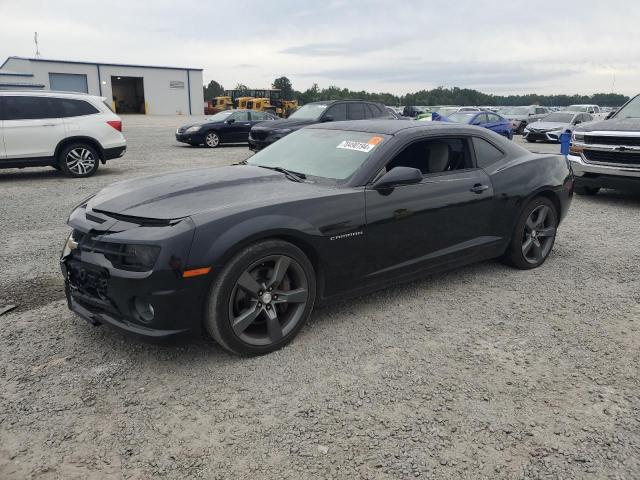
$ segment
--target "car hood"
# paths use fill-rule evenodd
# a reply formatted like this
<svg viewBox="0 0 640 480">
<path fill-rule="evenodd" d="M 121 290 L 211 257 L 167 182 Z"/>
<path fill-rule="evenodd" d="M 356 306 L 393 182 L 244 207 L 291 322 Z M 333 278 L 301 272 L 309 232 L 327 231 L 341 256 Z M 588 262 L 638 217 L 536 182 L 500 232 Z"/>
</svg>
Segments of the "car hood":
<svg viewBox="0 0 640 480">
<path fill-rule="evenodd" d="M 138 178 L 116 183 L 101 190 L 87 203 L 87 208 L 96 211 L 149 219 L 171 220 L 218 210 L 240 208 L 253 208 L 273 204 L 291 199 L 317 195 L 319 190 L 325 190 L 331 187 L 288 180 L 283 174 L 261 167 L 246 165 L 197 169 Z"/>
<path fill-rule="evenodd" d="M 272 131 L 272 130 L 289 128 L 293 130 L 301 128 L 305 126 L 317 123 L 319 122 L 315 120 L 301 119 L 282 119 L 259 124 L 252 128 L 258 130 L 267 130 Z"/>
<path fill-rule="evenodd" d="M 564 122 L 548 122 L 539 121 L 532 123 L 529 127 L 530 129 L 543 130 L 556 130 L 564 128 L 570 128 L 571 124 Z"/>
<path fill-rule="evenodd" d="M 185 130 L 193 126 L 215 125 L 223 123 L 225 122 L 222 122 L 200 121 L 202 122 L 196 122 L 184 125 L 183 124 L 180 128 Z"/>
<path fill-rule="evenodd" d="M 605 131 L 636 131 L 640 134 L 640 118 L 624 118 L 618 119 L 614 118 L 608 120 L 588 122 L 579 126 L 575 131 L 578 132 Z"/>
</svg>

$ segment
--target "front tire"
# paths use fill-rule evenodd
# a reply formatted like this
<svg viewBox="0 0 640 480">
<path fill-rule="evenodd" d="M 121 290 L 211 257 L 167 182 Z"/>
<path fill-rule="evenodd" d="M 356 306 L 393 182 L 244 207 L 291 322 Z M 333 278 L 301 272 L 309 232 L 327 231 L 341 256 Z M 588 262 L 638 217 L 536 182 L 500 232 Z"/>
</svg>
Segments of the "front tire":
<svg viewBox="0 0 640 480">
<path fill-rule="evenodd" d="M 558 223 L 558 213 L 554 204 L 547 197 L 537 197 L 528 203 L 521 213 L 516 225 L 509 247 L 503 258 L 506 262 L 520 269 L 529 269 L 536 268 L 542 265 L 552 250 L 555 240 Z"/>
<path fill-rule="evenodd" d="M 205 137 L 204 144 L 205 147 L 210 148 L 217 148 L 220 144 L 220 136 L 215 132 L 208 132 Z"/>
<path fill-rule="evenodd" d="M 304 325 L 314 306 L 316 291 L 315 273 L 312 264 L 302 251 L 290 243 L 278 240 L 267 240 L 248 246 L 237 254 L 227 263 L 211 286 L 205 322 L 205 329 L 217 343 L 230 352 L 242 355 L 262 355 L 281 348 L 292 340 Z"/>
<path fill-rule="evenodd" d="M 98 153 L 94 147 L 88 144 L 82 143 L 73 143 L 63 148 L 60 152 L 58 158 L 58 167 L 66 176 L 74 178 L 82 178 L 92 176 L 98 169 L 100 161 Z"/>
</svg>

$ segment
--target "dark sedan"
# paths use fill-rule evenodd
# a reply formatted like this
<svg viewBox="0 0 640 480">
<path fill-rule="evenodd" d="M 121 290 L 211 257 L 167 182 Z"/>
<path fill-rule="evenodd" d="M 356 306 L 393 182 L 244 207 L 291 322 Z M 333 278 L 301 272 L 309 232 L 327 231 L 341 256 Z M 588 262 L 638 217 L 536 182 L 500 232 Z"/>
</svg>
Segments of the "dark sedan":
<svg viewBox="0 0 640 480">
<path fill-rule="evenodd" d="M 267 124 L 259 125 L 251 129 L 249 140 L 250 150 L 257 151 L 279 140 L 285 136 L 306 126 L 319 123 L 333 122 L 349 120 L 380 119 L 393 119 L 397 118 L 387 111 L 384 105 L 374 102 L 358 100 L 333 100 L 309 103 L 299 108 L 286 119 Z"/>
<path fill-rule="evenodd" d="M 279 118 L 269 113 L 251 110 L 240 109 L 236 110 L 228 110 L 217 113 L 205 121 L 182 126 L 176 130 L 176 140 L 180 142 L 189 144 L 193 146 L 203 145 L 210 148 L 215 148 L 224 143 L 247 143 L 250 131 L 252 127 L 261 122 L 277 120 Z"/>
<path fill-rule="evenodd" d="M 61 259 L 69 308 L 93 324 L 108 324 L 130 332 L 155 337 L 204 331 L 230 352 L 249 355 L 266 353 L 286 345 L 300 330 L 316 304 L 329 302 L 381 288 L 393 288 L 398 282 L 498 256 L 519 269 L 540 267 L 552 250 L 558 226 L 568 211 L 573 192 L 573 179 L 565 157 L 533 154 L 506 139 L 478 127 L 438 122 L 363 121 L 315 125 L 297 131 L 238 165 L 176 172 L 123 181 L 103 189 L 72 212 L 68 222 L 72 229 Z"/>
</svg>

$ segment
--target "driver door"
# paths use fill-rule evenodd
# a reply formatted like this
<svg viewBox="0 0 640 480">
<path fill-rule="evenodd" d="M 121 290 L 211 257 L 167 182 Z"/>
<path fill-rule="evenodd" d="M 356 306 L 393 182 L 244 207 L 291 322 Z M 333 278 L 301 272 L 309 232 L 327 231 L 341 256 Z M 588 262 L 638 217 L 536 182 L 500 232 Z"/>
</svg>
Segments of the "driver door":
<svg viewBox="0 0 640 480">
<path fill-rule="evenodd" d="M 235 120 L 231 123 L 228 123 L 225 129 L 225 133 L 224 137 L 226 142 L 247 142 L 249 134 L 252 124 L 251 124 L 248 111 L 234 112 L 227 121 L 227 122 L 232 119 Z"/>
<path fill-rule="evenodd" d="M 409 145 L 386 164 L 386 172 L 397 165 L 421 169 L 424 179 L 417 184 L 399 186 L 385 190 L 376 190 L 370 187 L 365 190 L 368 251 L 371 255 L 367 277 L 372 284 L 382 284 L 399 277 L 412 276 L 420 272 L 435 270 L 458 263 L 466 263 L 484 254 L 499 240 L 491 230 L 491 213 L 494 200 L 493 188 L 489 176 L 481 169 L 476 167 L 471 152 L 470 139 L 462 137 L 419 140 Z"/>
</svg>

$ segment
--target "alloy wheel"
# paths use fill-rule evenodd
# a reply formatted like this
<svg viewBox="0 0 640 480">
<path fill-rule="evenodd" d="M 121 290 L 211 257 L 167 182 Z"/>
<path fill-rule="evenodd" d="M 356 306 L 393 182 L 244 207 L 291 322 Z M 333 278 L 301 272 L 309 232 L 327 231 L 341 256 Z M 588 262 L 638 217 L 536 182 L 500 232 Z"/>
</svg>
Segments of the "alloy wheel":
<svg viewBox="0 0 640 480">
<path fill-rule="evenodd" d="M 94 155 L 89 149 L 82 147 L 78 147 L 68 151 L 65 161 L 68 168 L 72 173 L 80 176 L 85 175 L 93 170 L 97 160 Z"/>
<path fill-rule="evenodd" d="M 556 233 L 555 214 L 549 206 L 545 205 L 540 205 L 531 212 L 526 221 L 524 231 L 522 245 L 522 253 L 527 262 L 534 264 L 539 264 L 547 257 L 553 245 Z"/>
<path fill-rule="evenodd" d="M 208 147 L 214 148 L 218 146 L 220 142 L 218 135 L 214 133 L 209 133 L 205 138 L 205 142 Z"/>
<path fill-rule="evenodd" d="M 231 294 L 228 309 L 232 330 L 239 339 L 250 345 L 263 346 L 277 343 L 295 328 L 302 319 L 309 296 L 308 280 L 302 266 L 294 259 L 285 255 L 270 255 L 250 265 L 238 278 Z"/>
</svg>

